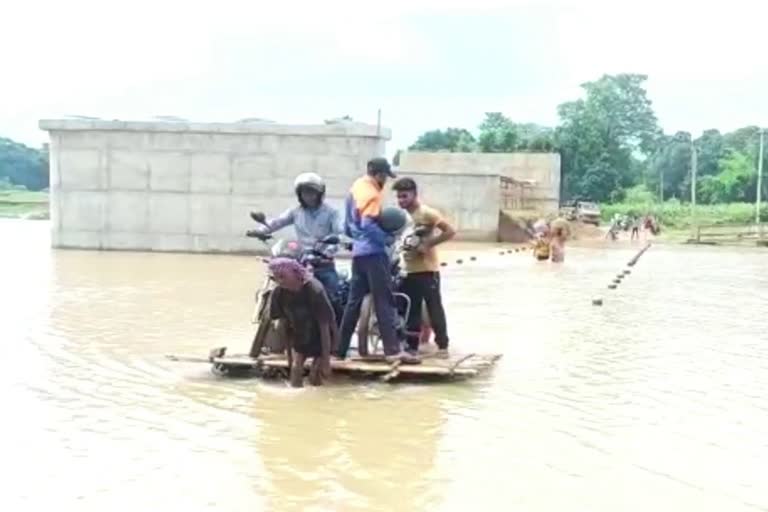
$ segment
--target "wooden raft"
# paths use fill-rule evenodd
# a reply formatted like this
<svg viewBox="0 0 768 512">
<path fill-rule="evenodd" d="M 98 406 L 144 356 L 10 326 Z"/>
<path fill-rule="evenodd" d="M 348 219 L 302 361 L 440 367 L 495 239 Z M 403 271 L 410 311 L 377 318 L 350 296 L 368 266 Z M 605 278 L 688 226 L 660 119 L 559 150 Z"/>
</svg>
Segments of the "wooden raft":
<svg viewBox="0 0 768 512">
<path fill-rule="evenodd" d="M 471 354 L 453 355 L 449 358 L 437 358 L 427 354 L 423 355 L 421 364 L 387 363 L 382 355 L 364 356 L 353 356 L 343 360 L 331 359 L 331 366 L 334 372 L 379 377 L 387 381 L 399 376 L 457 378 L 473 377 L 494 365 L 502 354 Z M 258 377 L 263 370 L 287 370 L 288 362 L 285 355 L 267 355 L 256 358 L 239 354 L 220 357 L 207 357 L 176 355 L 169 354 L 165 357 L 172 361 L 178 362 L 211 364 L 218 372 L 227 373 L 227 370 L 233 370 L 233 374 L 242 374 L 252 370 L 254 376 Z M 308 364 L 304 367 L 309 368 Z"/>
</svg>

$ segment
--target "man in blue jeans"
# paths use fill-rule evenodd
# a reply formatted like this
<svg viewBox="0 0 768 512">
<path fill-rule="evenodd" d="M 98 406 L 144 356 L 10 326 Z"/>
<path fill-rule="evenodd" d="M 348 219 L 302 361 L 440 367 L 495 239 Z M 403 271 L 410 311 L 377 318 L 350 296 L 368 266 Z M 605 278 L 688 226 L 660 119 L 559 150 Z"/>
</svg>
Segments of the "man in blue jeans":
<svg viewBox="0 0 768 512">
<path fill-rule="evenodd" d="M 345 228 L 347 236 L 353 239 L 352 262 L 352 275 L 349 295 L 340 330 L 339 358 L 345 358 L 349 349 L 351 338 L 359 319 L 363 299 L 367 294 L 371 294 L 382 340 L 386 360 L 390 362 L 419 363 L 419 358 L 402 351 L 395 327 L 395 307 L 387 246 L 392 243 L 392 233 L 403 227 L 401 222 L 382 215 L 382 202 L 383 188 L 388 178 L 395 176 L 386 158 L 374 158 L 368 162 L 366 175 L 356 179 L 345 202 Z"/>
</svg>

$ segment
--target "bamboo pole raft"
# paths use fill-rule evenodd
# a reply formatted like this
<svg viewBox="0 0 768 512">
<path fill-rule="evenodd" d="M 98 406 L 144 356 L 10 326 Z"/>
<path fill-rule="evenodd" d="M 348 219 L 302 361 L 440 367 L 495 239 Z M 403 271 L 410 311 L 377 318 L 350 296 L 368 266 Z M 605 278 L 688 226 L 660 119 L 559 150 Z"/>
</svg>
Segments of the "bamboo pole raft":
<svg viewBox="0 0 768 512">
<path fill-rule="evenodd" d="M 421 364 L 387 363 L 382 355 L 362 356 L 353 356 L 343 360 L 331 359 L 332 372 L 371 378 L 379 378 L 384 381 L 389 381 L 399 377 L 452 379 L 473 377 L 490 368 L 501 358 L 501 354 L 480 354 L 471 353 L 460 355 L 452 355 L 448 358 L 438 358 L 428 354 L 423 355 Z M 288 362 L 285 354 L 266 355 L 256 358 L 245 355 L 228 355 L 204 357 L 168 354 L 166 358 L 175 362 L 211 364 L 213 373 L 230 376 L 272 378 L 286 376 L 288 369 Z M 308 362 L 304 368 L 310 368 Z"/>
</svg>

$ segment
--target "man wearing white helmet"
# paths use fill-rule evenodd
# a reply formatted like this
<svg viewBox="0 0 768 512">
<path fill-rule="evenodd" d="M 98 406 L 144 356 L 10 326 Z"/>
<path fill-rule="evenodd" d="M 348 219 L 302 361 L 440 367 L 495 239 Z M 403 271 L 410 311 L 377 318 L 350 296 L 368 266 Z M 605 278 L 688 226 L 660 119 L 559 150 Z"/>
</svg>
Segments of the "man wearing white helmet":
<svg viewBox="0 0 768 512">
<path fill-rule="evenodd" d="M 323 238 L 330 235 L 341 235 L 344 229 L 343 220 L 337 210 L 323 202 L 326 188 L 323 178 L 317 174 L 309 172 L 298 175 L 295 180 L 294 187 L 299 205 L 289 209 L 276 218 L 268 219 L 265 224 L 257 227 L 254 231 L 264 234 L 270 234 L 293 224 L 296 233 L 296 237 L 303 247 L 310 248 Z M 334 254 L 330 252 L 327 262 L 314 266 L 314 275 L 323 285 L 335 308 L 339 285 L 339 279 L 333 258 Z M 258 212 L 252 212 L 251 217 L 258 221 L 264 215 Z"/>
</svg>

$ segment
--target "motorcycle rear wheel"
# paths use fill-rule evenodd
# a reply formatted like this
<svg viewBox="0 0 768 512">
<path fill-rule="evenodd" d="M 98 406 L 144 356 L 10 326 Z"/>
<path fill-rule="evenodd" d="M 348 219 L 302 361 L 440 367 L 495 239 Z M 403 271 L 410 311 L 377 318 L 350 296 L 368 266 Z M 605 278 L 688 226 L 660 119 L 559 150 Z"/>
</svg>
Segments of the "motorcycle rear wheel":
<svg viewBox="0 0 768 512">
<path fill-rule="evenodd" d="M 372 296 L 369 294 L 363 300 L 360 315 L 357 326 L 358 354 L 362 356 L 376 353 L 381 343 L 380 335 L 378 333 L 378 328 L 373 308 Z"/>
<path fill-rule="evenodd" d="M 250 357 L 256 358 L 261 355 L 269 336 L 270 332 L 274 330 L 272 321 L 269 317 L 269 309 L 268 305 L 270 300 L 270 293 L 267 291 L 261 304 L 261 310 L 258 314 L 258 322 L 257 327 L 251 346 L 249 353 Z"/>
</svg>

